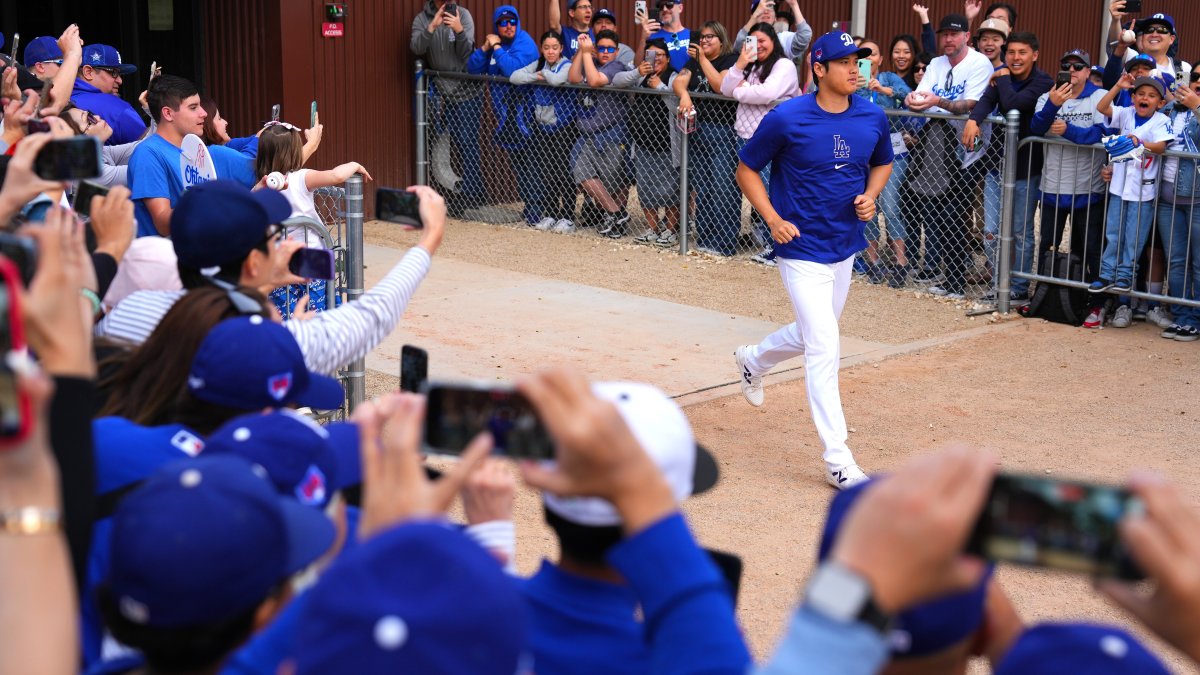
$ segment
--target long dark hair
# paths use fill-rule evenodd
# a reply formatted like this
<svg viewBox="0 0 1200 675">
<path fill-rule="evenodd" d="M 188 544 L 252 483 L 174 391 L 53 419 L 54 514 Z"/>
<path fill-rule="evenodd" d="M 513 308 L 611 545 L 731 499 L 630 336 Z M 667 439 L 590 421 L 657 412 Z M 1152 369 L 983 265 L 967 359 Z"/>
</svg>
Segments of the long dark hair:
<svg viewBox="0 0 1200 675">
<path fill-rule="evenodd" d="M 916 38 L 908 34 L 902 34 L 894 37 L 891 41 L 888 49 L 887 60 L 892 72 L 900 76 L 910 87 L 915 89 L 917 85 L 913 76 L 919 53 Z M 892 61 L 892 54 L 897 44 L 902 42 L 906 43 L 910 49 L 911 57 L 910 63 L 907 69 L 903 72 L 898 69 Z"/>
<path fill-rule="evenodd" d="M 778 60 L 784 58 L 784 53 L 782 45 L 774 28 L 771 24 L 761 22 L 751 27 L 747 34 L 749 36 L 756 32 L 760 32 L 769 37 L 773 44 L 772 53 L 763 61 L 757 61 L 749 65 L 745 73 L 747 80 L 757 68 L 759 81 L 764 81 L 769 76 Z"/>
<path fill-rule="evenodd" d="M 562 48 L 565 48 L 564 38 L 562 34 L 557 31 L 551 29 L 542 34 L 538 40 L 539 56 L 535 71 L 541 71 L 546 65 L 545 57 L 541 52 L 541 46 L 544 41 L 549 38 L 553 38 L 557 40 Z M 560 51 L 560 59 L 562 58 Z"/>
</svg>

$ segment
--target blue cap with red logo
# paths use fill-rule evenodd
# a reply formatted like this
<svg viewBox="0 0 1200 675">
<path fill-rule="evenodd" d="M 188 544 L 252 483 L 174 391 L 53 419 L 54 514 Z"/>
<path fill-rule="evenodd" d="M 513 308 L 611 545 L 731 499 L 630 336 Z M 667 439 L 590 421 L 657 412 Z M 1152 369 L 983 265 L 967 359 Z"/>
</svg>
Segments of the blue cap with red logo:
<svg viewBox="0 0 1200 675">
<path fill-rule="evenodd" d="M 264 241 L 267 228 L 288 218 L 292 211 L 286 197 L 274 190 L 252 190 L 233 180 L 216 180 L 196 185 L 184 192 L 171 215 L 171 236 L 179 264 L 185 267 L 197 269 L 220 266 L 243 258 Z"/>
<path fill-rule="evenodd" d="M 123 63 L 119 51 L 112 46 L 101 44 L 90 44 L 83 47 L 82 61 L 81 66 L 90 66 L 94 68 L 113 68 L 118 70 L 120 74 L 125 75 L 131 74 L 138 71 L 136 65 Z"/>
<path fill-rule="evenodd" d="M 986 572 L 978 585 L 968 591 L 921 604 L 906 610 L 896 616 L 889 638 L 891 652 L 895 658 L 918 657 L 937 653 L 966 639 L 978 630 L 983 623 L 987 587 L 995 567 L 989 564 Z M 818 552 L 818 559 L 823 560 L 831 553 L 840 527 L 855 502 L 866 490 L 887 477 L 879 477 L 838 493 L 831 501 Z"/>
<path fill-rule="evenodd" d="M 206 402 L 240 410 L 250 411 L 284 407 L 291 404 L 323 410 L 332 410 L 341 407 L 345 391 L 336 379 L 307 370 L 303 354 L 291 333 L 280 324 L 255 315 L 226 319 L 215 326 L 203 340 L 193 360 L 188 380 L 188 390 L 195 397 Z"/>
<path fill-rule="evenodd" d="M 334 543 L 335 531 L 332 522 L 320 512 L 278 495 L 247 461 L 231 456 L 201 457 L 174 462 L 162 468 L 121 502 L 114 515 L 111 539 L 111 558 L 108 582 L 119 614 L 134 624 L 166 628 L 195 627 L 225 621 L 256 607 L 290 576 L 318 559 Z"/>
<path fill-rule="evenodd" d="M 1135 637 L 1119 627 L 1078 623 L 1048 623 L 1031 627 L 1025 630 L 994 670 L 995 675 L 1033 675 L 1065 673 L 1090 673 L 1108 675 L 1165 675 L 1169 672 L 1159 659 L 1142 645 Z"/>
<path fill-rule="evenodd" d="M 319 508 L 325 507 L 336 491 L 361 483 L 362 475 L 358 426 L 348 423 L 335 423 L 322 427 L 306 417 L 288 409 L 282 409 L 266 414 L 250 414 L 233 419 L 213 433 L 208 439 L 204 454 L 208 456 L 225 453 L 237 455 L 262 468 L 279 493 L 293 498 L 303 504 Z"/>
<path fill-rule="evenodd" d="M 47 36 L 41 36 L 35 38 L 28 43 L 23 53 L 23 63 L 27 68 L 31 68 L 37 63 L 63 59 L 64 55 L 55 38 Z"/>
<path fill-rule="evenodd" d="M 831 31 L 819 37 L 813 44 L 811 51 L 813 63 L 825 63 L 850 56 L 858 58 L 867 58 L 871 53 L 870 48 L 860 48 L 855 45 L 852 37 L 847 33 L 836 31 Z"/>
</svg>

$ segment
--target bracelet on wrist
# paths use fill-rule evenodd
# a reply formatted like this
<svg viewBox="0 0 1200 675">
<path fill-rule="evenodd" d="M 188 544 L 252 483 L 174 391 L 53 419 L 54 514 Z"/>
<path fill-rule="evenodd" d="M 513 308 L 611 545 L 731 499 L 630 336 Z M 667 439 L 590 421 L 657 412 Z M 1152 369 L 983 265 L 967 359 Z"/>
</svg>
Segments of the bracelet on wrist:
<svg viewBox="0 0 1200 675">
<path fill-rule="evenodd" d="M 0 532 L 7 534 L 22 535 L 47 534 L 57 533 L 61 531 L 61 512 L 57 509 L 32 506 L 0 510 Z"/>
<path fill-rule="evenodd" d="M 87 299 L 91 302 L 93 315 L 99 313 L 101 308 L 101 300 L 96 292 L 88 288 L 81 288 L 80 291 L 81 296 Z"/>
</svg>

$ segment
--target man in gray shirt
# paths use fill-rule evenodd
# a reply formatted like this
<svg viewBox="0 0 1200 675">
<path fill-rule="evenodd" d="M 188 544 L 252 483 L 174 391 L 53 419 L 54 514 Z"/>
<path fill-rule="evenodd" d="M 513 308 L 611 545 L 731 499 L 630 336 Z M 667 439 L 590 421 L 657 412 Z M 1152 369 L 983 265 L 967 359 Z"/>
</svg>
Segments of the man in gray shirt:
<svg viewBox="0 0 1200 675">
<path fill-rule="evenodd" d="M 484 205 L 486 196 L 480 168 L 479 124 L 482 114 L 481 83 L 436 76 L 428 79 L 430 110 L 444 109 L 434 119 L 442 120 L 440 127 L 451 136 L 460 153 L 464 176 L 458 193 L 450 195 L 448 206 L 452 215 L 460 215 L 463 209 Z M 424 58 L 428 69 L 441 72 L 464 73 L 467 61 L 474 50 L 474 23 L 470 12 L 454 2 L 427 1 L 424 8 L 413 20 L 410 48 L 415 55 Z"/>
</svg>

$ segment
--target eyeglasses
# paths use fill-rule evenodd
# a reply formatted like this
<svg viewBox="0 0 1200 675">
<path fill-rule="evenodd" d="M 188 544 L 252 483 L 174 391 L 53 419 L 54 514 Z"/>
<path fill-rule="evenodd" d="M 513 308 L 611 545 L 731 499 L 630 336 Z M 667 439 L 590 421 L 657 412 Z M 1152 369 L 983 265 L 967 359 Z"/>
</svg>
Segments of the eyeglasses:
<svg viewBox="0 0 1200 675">
<path fill-rule="evenodd" d="M 284 226 L 277 224 L 272 224 L 267 228 L 265 237 L 256 244 L 254 248 L 258 249 L 269 248 L 271 244 L 277 245 L 282 241 L 284 233 Z"/>
<path fill-rule="evenodd" d="M 588 4 L 577 4 L 572 8 L 575 10 L 591 10 L 592 6 Z"/>
<path fill-rule="evenodd" d="M 86 133 L 89 128 L 99 122 L 99 117 L 88 111 L 84 111 L 85 113 L 85 120 L 86 124 L 82 128 L 81 132 Z"/>
<path fill-rule="evenodd" d="M 502 19 L 497 22 L 497 26 L 502 28 L 507 27 L 517 26 L 518 22 L 516 19 Z"/>
<path fill-rule="evenodd" d="M 922 72 L 926 71 L 927 67 L 926 65 L 919 65 L 915 67 L 915 72 Z"/>
<path fill-rule="evenodd" d="M 616 52 L 617 48 L 612 46 L 598 46 L 595 50 L 599 53 L 612 53 Z"/>
<path fill-rule="evenodd" d="M 93 70 L 100 71 L 107 73 L 115 79 L 117 78 L 121 78 L 122 74 L 118 68 L 104 67 L 98 67 L 92 66 Z"/>
<path fill-rule="evenodd" d="M 1171 35 L 1171 30 L 1164 26 L 1150 26 L 1137 33 L 1142 35 L 1147 34 Z"/>
<path fill-rule="evenodd" d="M 1061 62 L 1060 65 L 1060 70 L 1066 71 L 1067 70 L 1080 71 L 1089 69 L 1089 66 L 1083 64 L 1078 62 Z"/>
<path fill-rule="evenodd" d="M 47 63 L 56 65 L 61 66 L 63 63 L 63 59 L 55 59 L 51 60 L 40 61 L 39 63 Z"/>
<path fill-rule="evenodd" d="M 698 38 L 699 42 L 709 41 L 718 39 L 718 36 L 714 34 L 701 34 Z"/>
</svg>

